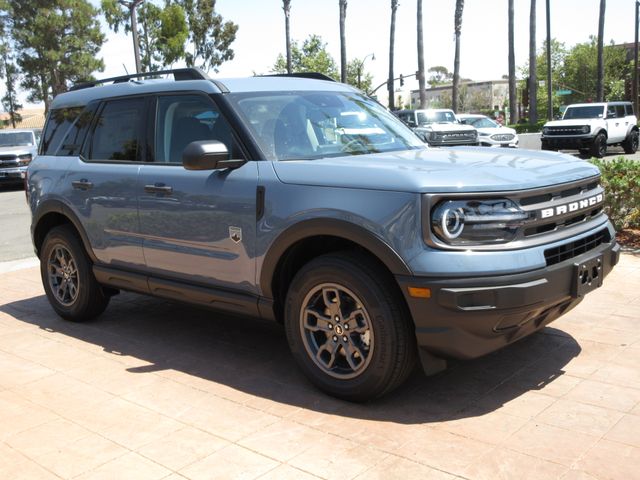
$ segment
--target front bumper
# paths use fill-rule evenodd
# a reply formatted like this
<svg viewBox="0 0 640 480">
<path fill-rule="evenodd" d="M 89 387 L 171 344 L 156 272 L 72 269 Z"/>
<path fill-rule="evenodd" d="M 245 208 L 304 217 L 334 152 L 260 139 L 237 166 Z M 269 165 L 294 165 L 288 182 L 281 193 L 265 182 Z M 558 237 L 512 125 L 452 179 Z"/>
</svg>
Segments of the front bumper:
<svg viewBox="0 0 640 480">
<path fill-rule="evenodd" d="M 28 166 L 20 166 L 22 167 L 8 168 L 0 169 L 0 183 L 5 183 L 13 182 L 18 183 L 23 181 L 25 177 L 27 170 Z"/>
<path fill-rule="evenodd" d="M 555 136 L 542 136 L 541 141 L 543 145 L 557 149 L 586 149 L 591 147 L 593 143 L 594 137 L 590 135 L 586 135 L 582 136 L 561 137 Z"/>
<path fill-rule="evenodd" d="M 488 136 L 479 136 L 478 139 L 481 146 L 495 147 L 514 148 L 518 148 L 519 140 L 517 136 L 510 140 L 495 140 Z"/>
<path fill-rule="evenodd" d="M 588 291 L 600 285 L 603 279 L 618 262 L 620 248 L 614 239 L 581 255 L 548 267 L 521 274 L 448 280 L 401 276 L 396 277 L 403 292 L 415 323 L 418 346 L 435 356 L 468 359 L 479 357 L 503 347 L 540 329 L 577 305 Z M 599 267 L 598 277 L 585 288 L 578 280 L 580 269 L 586 267 L 589 272 L 596 267 L 596 262 Z M 410 297 L 408 287 L 428 287 L 431 291 L 431 297 L 426 299 Z"/>
</svg>

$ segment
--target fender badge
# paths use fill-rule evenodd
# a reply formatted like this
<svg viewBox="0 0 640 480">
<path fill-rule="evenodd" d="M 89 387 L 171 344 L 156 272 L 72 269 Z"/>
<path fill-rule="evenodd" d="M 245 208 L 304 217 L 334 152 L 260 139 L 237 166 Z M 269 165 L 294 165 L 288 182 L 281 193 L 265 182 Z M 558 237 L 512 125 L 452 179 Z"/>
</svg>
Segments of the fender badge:
<svg viewBox="0 0 640 480">
<path fill-rule="evenodd" d="M 241 242 L 242 240 L 242 229 L 238 227 L 229 226 L 229 236 L 232 241 L 237 244 Z"/>
</svg>

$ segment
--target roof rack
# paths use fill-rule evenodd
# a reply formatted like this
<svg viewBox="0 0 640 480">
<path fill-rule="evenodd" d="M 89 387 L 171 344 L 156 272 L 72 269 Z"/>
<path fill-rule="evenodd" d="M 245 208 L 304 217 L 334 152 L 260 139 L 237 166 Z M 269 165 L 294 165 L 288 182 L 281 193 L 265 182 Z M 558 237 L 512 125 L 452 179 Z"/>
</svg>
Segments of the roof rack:
<svg viewBox="0 0 640 480">
<path fill-rule="evenodd" d="M 94 86 L 110 82 L 114 84 L 127 82 L 132 79 L 139 78 L 152 78 L 166 74 L 173 74 L 175 81 L 196 80 L 204 79 L 208 80 L 209 78 L 207 74 L 198 68 L 179 68 L 181 69 L 176 69 L 139 73 L 114 77 L 76 84 L 69 89 L 72 91 L 79 90 L 94 87 Z"/>
<path fill-rule="evenodd" d="M 270 77 L 285 77 L 304 78 L 336 82 L 336 80 L 324 74 L 317 72 L 300 72 L 296 73 L 271 74 L 263 75 L 263 76 Z"/>
</svg>

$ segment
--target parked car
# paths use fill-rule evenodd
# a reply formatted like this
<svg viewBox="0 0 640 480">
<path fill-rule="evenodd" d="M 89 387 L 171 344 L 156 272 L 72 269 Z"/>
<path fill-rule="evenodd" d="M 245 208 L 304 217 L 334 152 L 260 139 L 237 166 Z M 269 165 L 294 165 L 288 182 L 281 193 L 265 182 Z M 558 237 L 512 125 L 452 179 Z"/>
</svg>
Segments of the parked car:
<svg viewBox="0 0 640 480">
<path fill-rule="evenodd" d="M 568 106 L 561 120 L 547 122 L 543 127 L 541 139 L 543 150 L 576 149 L 583 155 L 588 155 L 602 158 L 606 153 L 608 146 L 621 145 L 627 154 L 635 153 L 638 149 L 639 135 L 636 116 L 631 102 L 607 102 L 603 103 L 573 104 Z"/>
<path fill-rule="evenodd" d="M 396 112 L 396 115 L 420 137 L 425 142 L 432 146 L 449 146 L 478 145 L 478 133 L 474 127 L 461 124 L 452 110 L 446 109 L 426 109 L 422 110 L 403 110 Z"/>
<path fill-rule="evenodd" d="M 460 114 L 456 116 L 462 124 L 473 126 L 478 132 L 479 143 L 481 146 L 496 147 L 506 147 L 517 148 L 519 141 L 518 136 L 515 130 L 511 128 L 505 127 L 495 121 L 484 115 L 472 114 Z"/>
<path fill-rule="evenodd" d="M 28 129 L 10 130 L 0 130 L 0 184 L 11 183 L 23 183 L 28 165 L 36 155 L 41 131 L 34 129 Z"/>
<path fill-rule="evenodd" d="M 274 76 L 213 80 L 197 69 L 177 69 L 172 80 L 144 80 L 145 73 L 88 83 L 56 97 L 52 102 L 38 156 L 29 166 L 27 197 L 32 215 L 32 239 L 41 264 L 43 288 L 53 309 L 66 320 L 85 321 L 100 315 L 119 290 L 133 291 L 239 314 L 252 315 L 282 323 L 296 364 L 316 386 L 333 395 L 358 402 L 386 394 L 406 380 L 418 358 L 428 375 L 445 369 L 447 358 L 474 359 L 536 332 L 578 304 L 590 292 L 600 286 L 620 257 L 614 229 L 603 210 L 604 193 L 596 166 L 567 155 L 528 151 L 515 153 L 480 148 L 451 150 L 430 149 L 383 107 L 347 84 L 295 76 Z"/>
</svg>

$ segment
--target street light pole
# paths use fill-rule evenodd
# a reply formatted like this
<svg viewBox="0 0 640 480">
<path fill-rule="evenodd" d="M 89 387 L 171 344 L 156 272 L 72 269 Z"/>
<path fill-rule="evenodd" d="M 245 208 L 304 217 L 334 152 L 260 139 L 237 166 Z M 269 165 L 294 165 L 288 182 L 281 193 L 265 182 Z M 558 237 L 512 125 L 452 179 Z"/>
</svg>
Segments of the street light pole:
<svg viewBox="0 0 640 480">
<path fill-rule="evenodd" d="M 361 87 L 361 77 L 365 61 L 366 61 L 370 56 L 373 61 L 375 61 L 375 53 L 371 53 L 367 55 L 359 62 L 358 67 L 358 80 L 357 78 L 358 84 L 358 89 L 362 88 Z"/>
<path fill-rule="evenodd" d="M 638 46 L 639 36 L 640 4 L 640 0 L 636 0 L 635 5 L 635 32 L 634 55 L 634 63 L 633 82 L 633 86 L 632 91 L 633 97 L 634 111 L 637 116 L 639 104 L 638 99 Z"/>
<path fill-rule="evenodd" d="M 546 0 L 546 23 L 547 45 L 546 53 L 547 65 L 547 104 L 548 120 L 553 120 L 552 86 L 552 82 L 551 47 L 551 39 L 550 16 L 550 0 Z"/>
</svg>

